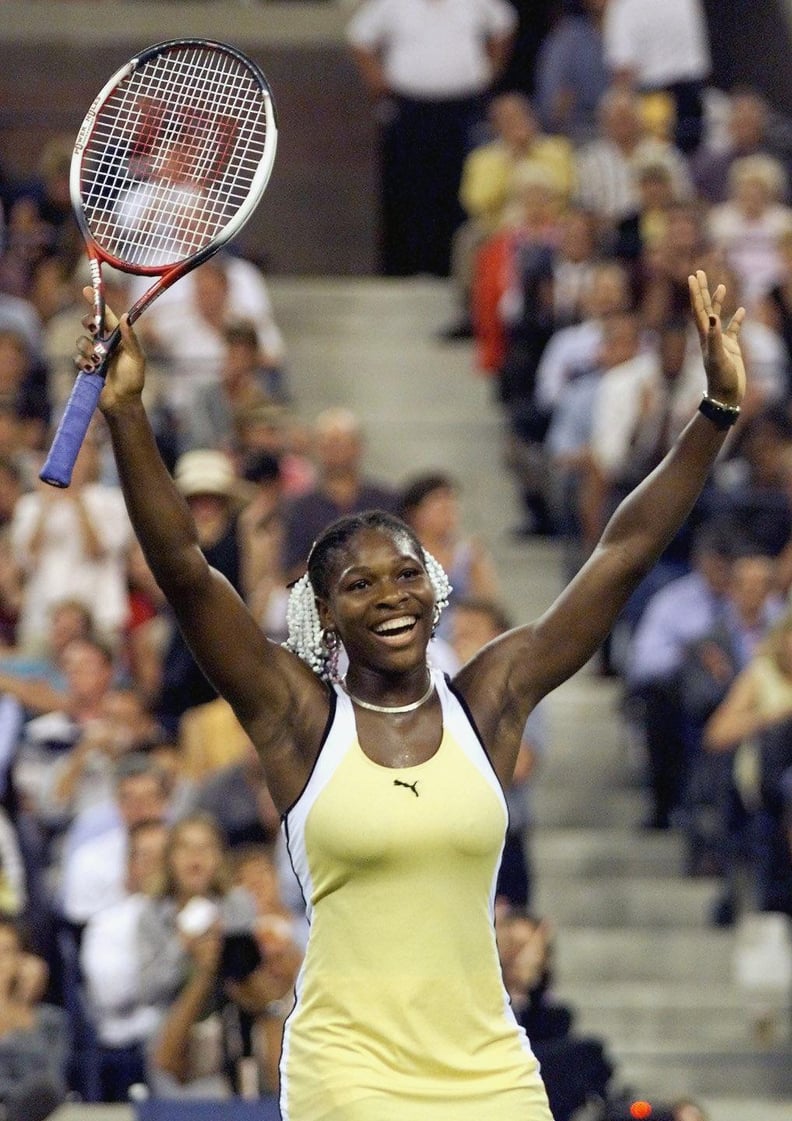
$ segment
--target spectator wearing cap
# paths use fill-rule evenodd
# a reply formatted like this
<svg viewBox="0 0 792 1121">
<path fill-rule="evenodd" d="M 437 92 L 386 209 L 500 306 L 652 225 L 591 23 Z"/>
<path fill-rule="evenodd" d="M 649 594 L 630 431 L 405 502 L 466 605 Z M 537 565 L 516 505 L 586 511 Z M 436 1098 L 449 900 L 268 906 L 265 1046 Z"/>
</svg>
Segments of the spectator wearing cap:
<svg viewBox="0 0 792 1121">
<path fill-rule="evenodd" d="M 245 488 L 230 459 L 224 452 L 214 449 L 196 449 L 183 454 L 177 462 L 174 476 L 177 487 L 186 500 L 195 523 L 201 548 L 209 563 L 226 577 L 235 588 L 242 591 L 242 550 L 237 518 L 244 502 Z M 213 700 L 217 694 L 198 667 L 180 631 L 171 618 L 171 637 L 164 655 L 160 693 L 155 707 L 157 718 L 164 729 L 175 737 L 182 714 L 193 706 Z"/>
</svg>

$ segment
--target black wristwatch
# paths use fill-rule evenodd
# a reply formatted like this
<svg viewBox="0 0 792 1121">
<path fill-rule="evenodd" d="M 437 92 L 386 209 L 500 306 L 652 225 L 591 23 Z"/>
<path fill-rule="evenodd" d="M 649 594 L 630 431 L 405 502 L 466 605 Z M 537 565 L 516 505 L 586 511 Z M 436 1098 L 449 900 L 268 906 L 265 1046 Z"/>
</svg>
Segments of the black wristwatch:
<svg viewBox="0 0 792 1121">
<path fill-rule="evenodd" d="M 727 405 L 705 395 L 699 406 L 699 411 L 720 430 L 725 430 L 733 426 L 740 417 L 740 407 Z"/>
</svg>

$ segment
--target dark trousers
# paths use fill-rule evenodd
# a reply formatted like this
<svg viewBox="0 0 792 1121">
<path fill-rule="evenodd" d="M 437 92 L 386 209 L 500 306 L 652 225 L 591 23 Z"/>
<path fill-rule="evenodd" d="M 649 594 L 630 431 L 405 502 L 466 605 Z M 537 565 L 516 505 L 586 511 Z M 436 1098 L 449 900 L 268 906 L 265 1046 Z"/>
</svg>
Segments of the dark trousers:
<svg viewBox="0 0 792 1121">
<path fill-rule="evenodd" d="M 400 96 L 392 99 L 384 110 L 388 115 L 383 126 L 381 160 L 382 217 L 381 228 L 381 273 L 392 276 L 405 276 L 423 273 L 448 277 L 452 236 L 465 217 L 458 196 L 464 159 L 470 149 L 476 126 L 483 118 L 483 99 L 479 96 L 447 100 L 420 100 Z"/>
<path fill-rule="evenodd" d="M 675 105 L 676 119 L 674 139 L 677 147 L 686 154 L 692 153 L 698 148 L 703 136 L 704 121 L 703 82 L 699 80 L 688 80 L 674 83 L 662 89 L 672 97 Z"/>
</svg>

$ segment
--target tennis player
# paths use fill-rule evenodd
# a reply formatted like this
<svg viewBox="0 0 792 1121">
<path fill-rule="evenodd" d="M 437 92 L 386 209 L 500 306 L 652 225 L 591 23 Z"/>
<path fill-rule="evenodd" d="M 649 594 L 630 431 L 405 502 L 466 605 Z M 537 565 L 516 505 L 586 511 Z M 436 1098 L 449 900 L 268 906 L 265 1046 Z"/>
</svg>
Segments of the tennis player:
<svg viewBox="0 0 792 1121">
<path fill-rule="evenodd" d="M 121 349 L 111 362 L 100 404 L 109 426 L 128 509 L 147 559 L 203 669 L 233 708 L 261 755 L 273 799 L 283 816 L 289 850 L 306 898 L 312 930 L 286 1027 L 281 1065 L 281 1107 L 286 1121 L 550 1121 L 550 1112 L 535 1057 L 509 1006 L 500 974 L 493 925 L 494 887 L 507 824 L 503 790 L 511 777 L 526 717 L 537 701 L 582 666 L 602 642 L 623 603 L 686 518 L 739 411 L 746 379 L 738 341 L 742 308 L 724 329 L 719 318 L 725 289 L 710 294 L 706 275 L 690 277 L 691 300 L 707 377 L 707 396 L 663 462 L 618 508 L 587 564 L 544 615 L 487 645 L 450 680 L 427 666 L 427 646 L 449 588 L 444 572 L 403 523 L 379 511 L 343 519 L 327 529 L 310 550 L 307 575 L 292 590 L 287 648 L 269 642 L 230 585 L 206 564 L 186 505 L 161 461 L 141 400 L 146 362 L 133 332 L 123 320 Z M 83 366 L 93 364 L 90 338 L 79 340 Z M 342 645 L 349 660 L 345 678 L 338 678 L 337 655 Z"/>
</svg>

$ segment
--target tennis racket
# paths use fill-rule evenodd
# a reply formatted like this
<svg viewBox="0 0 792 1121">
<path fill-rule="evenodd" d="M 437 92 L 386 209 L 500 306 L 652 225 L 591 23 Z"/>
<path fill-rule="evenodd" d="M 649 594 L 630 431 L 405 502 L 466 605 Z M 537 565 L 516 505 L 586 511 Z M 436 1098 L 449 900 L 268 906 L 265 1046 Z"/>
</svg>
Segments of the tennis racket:
<svg viewBox="0 0 792 1121">
<path fill-rule="evenodd" d="M 130 273 L 156 278 L 128 312 L 132 324 L 162 292 L 218 251 L 240 230 L 256 208 L 269 180 L 278 143 L 274 103 L 266 78 L 253 62 L 229 45 L 198 39 L 178 39 L 151 46 L 118 70 L 95 99 L 77 135 L 70 170 L 70 191 L 74 213 L 85 242 L 93 291 L 98 368 L 79 372 L 39 478 L 53 486 L 66 487 L 103 386 L 108 362 L 121 339 L 118 328 L 106 334 L 102 264 Z"/>
</svg>

